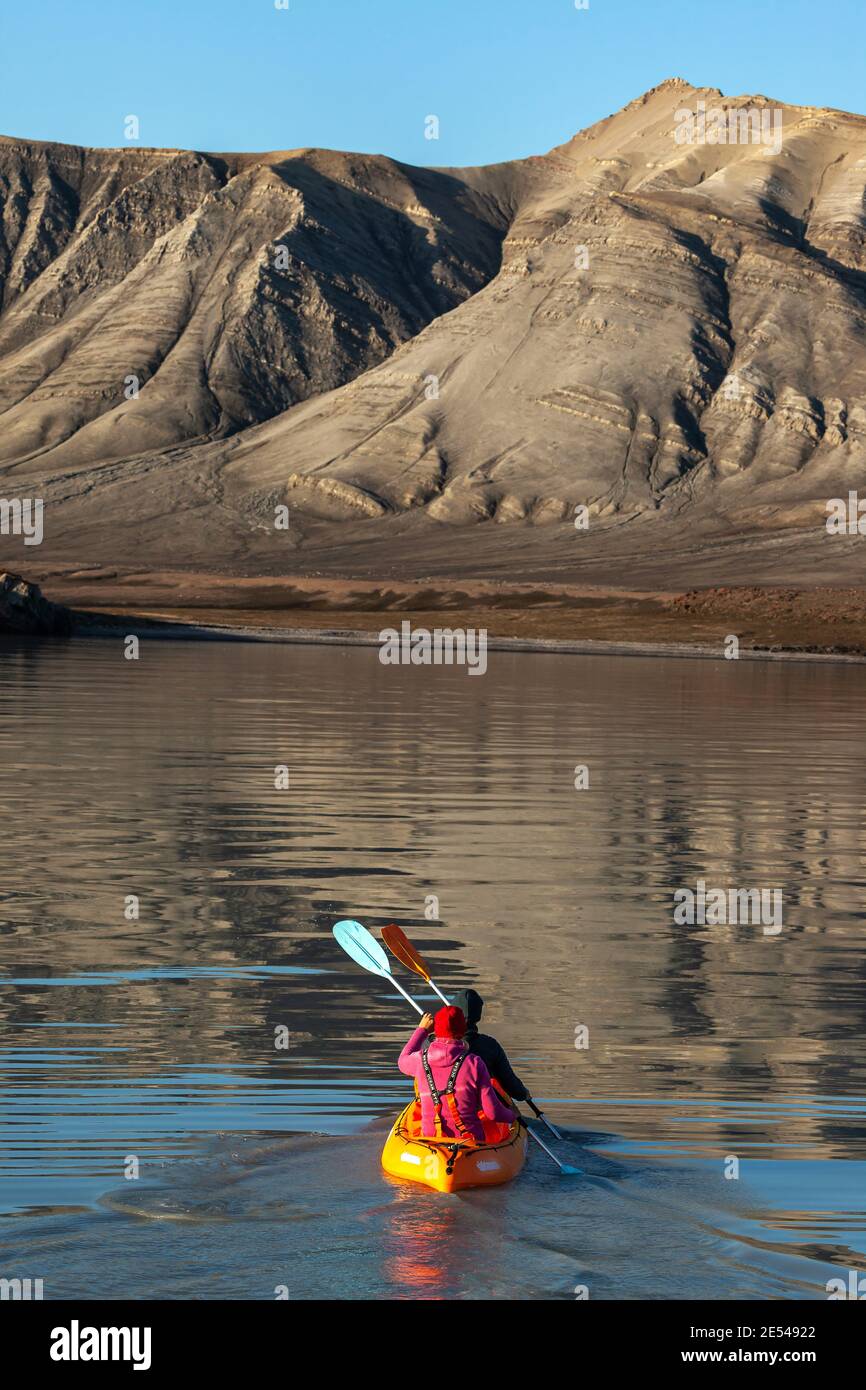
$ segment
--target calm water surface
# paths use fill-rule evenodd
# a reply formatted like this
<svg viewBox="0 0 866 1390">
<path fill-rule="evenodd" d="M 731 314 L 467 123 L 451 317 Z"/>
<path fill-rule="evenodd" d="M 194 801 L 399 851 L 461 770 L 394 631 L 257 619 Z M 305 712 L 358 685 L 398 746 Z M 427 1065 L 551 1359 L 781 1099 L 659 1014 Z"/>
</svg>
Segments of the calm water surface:
<svg viewBox="0 0 866 1390">
<path fill-rule="evenodd" d="M 860 667 L 492 654 L 483 679 L 456 669 L 382 668 L 373 650 L 234 644 L 148 643 L 131 663 L 115 642 L 0 647 L 0 794 L 4 823 L 0 916 L 0 1276 L 43 1278 L 47 1297 L 271 1297 L 280 1283 L 295 1297 L 570 1298 L 581 1285 L 594 1297 L 819 1298 L 828 1278 L 866 1267 L 866 833 L 866 670 Z M 447 1198 L 393 1182 L 378 1169 L 383 1126 L 407 1095 L 394 1060 L 413 1023 L 405 1003 L 337 952 L 329 927 L 347 915 L 374 929 L 398 920 L 427 955 L 442 989 L 475 985 L 489 1001 L 485 1021 L 569 1139 L 562 1152 L 584 1175 L 562 1180 L 539 1150 L 513 1187 Z M 782 890 L 785 925 L 775 936 L 756 925 L 674 925 L 673 891 L 702 879 L 710 886 Z M 589 788 L 574 788 L 576 765 L 589 767 Z M 275 789 L 275 768 L 285 765 L 290 787 Z"/>
</svg>

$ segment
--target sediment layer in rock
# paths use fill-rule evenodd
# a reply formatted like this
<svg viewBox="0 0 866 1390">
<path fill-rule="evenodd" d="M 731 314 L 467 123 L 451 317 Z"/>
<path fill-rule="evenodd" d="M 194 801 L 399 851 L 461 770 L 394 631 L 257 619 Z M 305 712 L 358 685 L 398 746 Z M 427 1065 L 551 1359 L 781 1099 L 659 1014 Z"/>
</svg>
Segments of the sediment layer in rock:
<svg viewBox="0 0 866 1390">
<path fill-rule="evenodd" d="M 442 531 L 471 571 L 476 527 L 495 527 L 505 550 L 527 530 L 541 565 L 549 534 L 564 534 L 581 506 L 591 527 L 630 527 L 662 515 L 711 535 L 819 532 L 829 498 L 866 485 L 866 117 L 775 104 L 763 97 L 731 97 L 671 80 L 542 157 L 481 169 L 420 171 L 384 158 L 311 150 L 256 156 L 139 150 L 97 151 L 0 141 L 0 458 L 4 489 L 46 498 L 46 557 L 119 563 L 134 546 L 156 565 L 189 558 L 287 572 L 308 539 L 366 526 L 385 556 L 389 521 L 412 514 L 425 519 L 421 551 Z M 777 143 L 678 143 L 679 113 L 701 104 L 782 123 Z M 827 544 L 827 579 L 834 578 L 843 549 Z M 291 513 L 290 541 L 273 523 L 280 505 Z"/>
</svg>

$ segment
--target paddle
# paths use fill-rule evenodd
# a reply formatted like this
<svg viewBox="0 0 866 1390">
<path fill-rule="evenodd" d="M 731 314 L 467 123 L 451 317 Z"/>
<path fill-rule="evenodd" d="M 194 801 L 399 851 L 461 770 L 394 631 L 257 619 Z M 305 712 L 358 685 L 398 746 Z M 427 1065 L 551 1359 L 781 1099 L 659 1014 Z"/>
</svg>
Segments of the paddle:
<svg viewBox="0 0 866 1390">
<path fill-rule="evenodd" d="M 391 974 L 388 958 L 375 938 L 357 921 L 347 918 L 335 924 L 332 930 L 336 940 L 345 952 L 366 970 L 388 980 L 404 997 L 421 1016 L 425 1012 Z"/>
<path fill-rule="evenodd" d="M 514 1106 L 520 1122 L 524 1125 L 527 1132 L 545 1152 L 558 1166 L 562 1175 L 581 1175 L 583 1170 L 561 1161 L 554 1152 L 536 1132 L 532 1130 L 526 1119 Z"/>
<path fill-rule="evenodd" d="M 391 953 L 405 966 L 421 976 L 431 986 L 447 1006 L 450 1002 L 442 993 L 432 980 L 428 966 L 421 955 L 398 926 L 392 924 L 382 928 L 382 937 Z M 579 1174 L 582 1170 L 561 1162 L 555 1154 L 530 1127 L 527 1121 L 518 1111 L 517 1113 L 527 1132 L 558 1165 L 563 1174 Z M 527 1102 L 535 1114 L 547 1127 L 558 1141 L 562 1136 L 534 1103 L 531 1098 L 527 1098 Z"/>
<path fill-rule="evenodd" d="M 562 1141 L 562 1136 L 555 1126 L 550 1122 L 542 1111 L 534 1102 L 530 1097 L 527 1097 L 527 1101 L 536 1116 L 541 1120 L 556 1139 Z"/>
<path fill-rule="evenodd" d="M 428 967 L 423 958 L 397 925 L 388 925 L 382 929 L 382 937 L 386 945 L 396 959 L 408 968 L 421 976 L 433 989 L 446 1006 L 451 1003 L 433 981 Z"/>
</svg>

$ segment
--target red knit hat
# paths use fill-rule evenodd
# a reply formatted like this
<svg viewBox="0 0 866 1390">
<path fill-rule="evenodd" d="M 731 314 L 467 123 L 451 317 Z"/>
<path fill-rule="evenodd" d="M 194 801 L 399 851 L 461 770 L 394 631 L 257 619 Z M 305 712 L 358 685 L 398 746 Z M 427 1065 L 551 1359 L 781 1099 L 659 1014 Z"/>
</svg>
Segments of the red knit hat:
<svg viewBox="0 0 866 1390">
<path fill-rule="evenodd" d="M 461 1009 L 453 1006 L 448 1006 L 440 1009 L 434 1017 L 434 1030 L 436 1038 L 453 1039 L 463 1039 L 467 1026 L 465 1016 Z"/>
</svg>

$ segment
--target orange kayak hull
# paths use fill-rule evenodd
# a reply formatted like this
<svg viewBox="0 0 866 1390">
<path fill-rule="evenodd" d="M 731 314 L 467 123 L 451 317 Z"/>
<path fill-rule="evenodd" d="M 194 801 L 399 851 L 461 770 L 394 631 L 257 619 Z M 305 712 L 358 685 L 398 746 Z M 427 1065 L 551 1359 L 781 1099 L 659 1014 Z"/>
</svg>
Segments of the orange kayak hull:
<svg viewBox="0 0 866 1390">
<path fill-rule="evenodd" d="M 491 1142 L 480 1145 L 466 1145 L 452 1139 L 436 1140 L 420 1136 L 419 1105 L 414 1100 L 400 1113 L 389 1134 L 382 1153 L 382 1166 L 387 1173 L 396 1178 L 421 1184 L 440 1192 L 454 1192 L 462 1189 L 501 1185 L 517 1177 L 525 1165 L 528 1142 L 525 1129 L 518 1124 L 489 1126 Z"/>
</svg>

